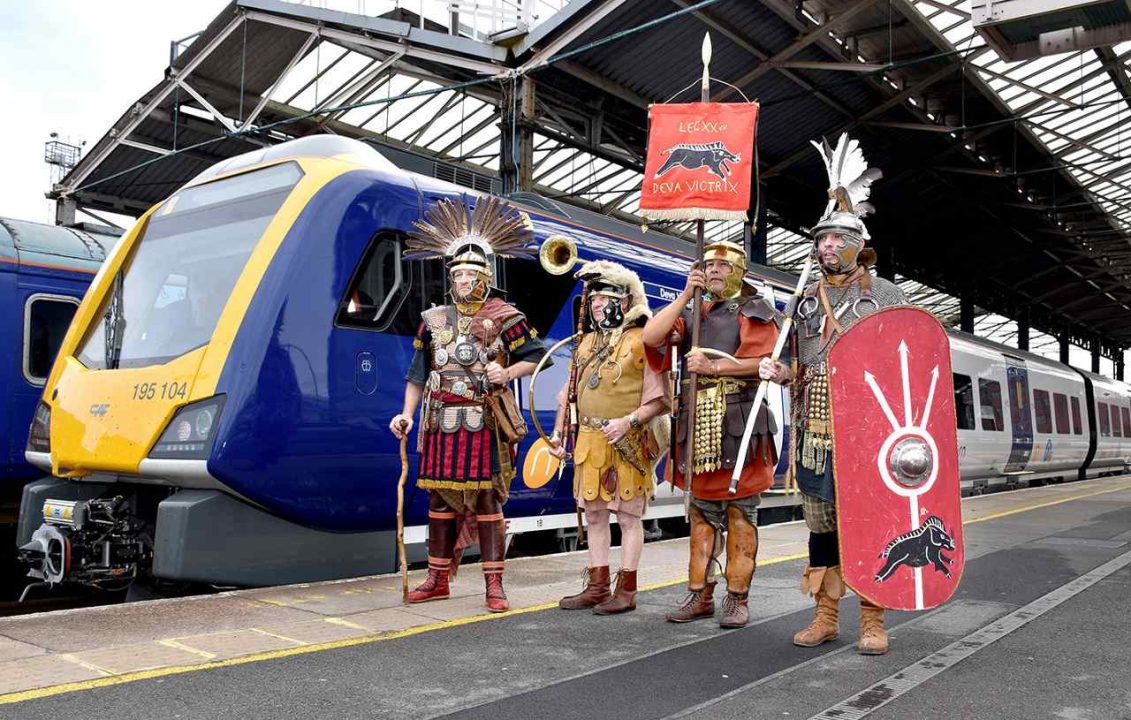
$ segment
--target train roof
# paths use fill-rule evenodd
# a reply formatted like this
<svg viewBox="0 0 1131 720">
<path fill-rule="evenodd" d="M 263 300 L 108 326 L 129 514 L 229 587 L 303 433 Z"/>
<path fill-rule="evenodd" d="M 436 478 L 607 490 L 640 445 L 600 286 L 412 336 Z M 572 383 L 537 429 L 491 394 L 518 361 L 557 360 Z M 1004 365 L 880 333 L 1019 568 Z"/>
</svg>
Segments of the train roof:
<svg viewBox="0 0 1131 720">
<path fill-rule="evenodd" d="M 0 217 L 0 262 L 24 266 L 45 267 L 90 273 L 95 272 L 123 234 L 120 230 L 107 226 L 86 223 L 73 227 L 66 227 Z"/>
</svg>

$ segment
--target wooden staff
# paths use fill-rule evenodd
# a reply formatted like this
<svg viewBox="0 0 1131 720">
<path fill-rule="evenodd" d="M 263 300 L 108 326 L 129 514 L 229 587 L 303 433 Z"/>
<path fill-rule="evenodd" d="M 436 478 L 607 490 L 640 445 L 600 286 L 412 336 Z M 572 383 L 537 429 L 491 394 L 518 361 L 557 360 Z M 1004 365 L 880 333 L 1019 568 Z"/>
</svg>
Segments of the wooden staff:
<svg viewBox="0 0 1131 720">
<path fill-rule="evenodd" d="M 397 487 L 397 545 L 402 578 L 402 603 L 408 605 L 409 586 L 408 581 L 408 572 L 404 539 L 404 487 L 407 479 L 409 466 L 407 452 L 407 423 L 402 421 L 401 426 L 402 435 L 400 441 L 401 472 Z"/>
<path fill-rule="evenodd" d="M 688 372 L 689 389 L 687 413 L 687 432 L 684 450 L 684 463 L 685 497 L 684 501 L 685 515 L 689 520 L 694 470 L 694 440 L 696 421 L 698 375 L 693 372 Z M 697 287 L 693 290 L 690 344 L 691 351 L 698 349 L 701 331 L 702 290 Z M 709 34 L 705 34 L 701 51 L 703 68 L 700 91 L 701 102 L 706 103 L 710 101 L 709 85 L 710 81 L 709 68 L 712 52 L 712 48 Z M 705 221 L 700 219 L 696 221 L 696 258 L 700 265 L 704 254 L 705 238 Z"/>
</svg>

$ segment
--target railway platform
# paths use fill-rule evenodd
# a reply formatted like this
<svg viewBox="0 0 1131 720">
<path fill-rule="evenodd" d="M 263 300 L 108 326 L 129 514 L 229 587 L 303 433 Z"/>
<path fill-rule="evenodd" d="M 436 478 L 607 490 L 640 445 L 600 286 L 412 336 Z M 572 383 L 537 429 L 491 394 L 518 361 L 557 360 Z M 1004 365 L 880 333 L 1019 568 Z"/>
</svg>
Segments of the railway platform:
<svg viewBox="0 0 1131 720">
<path fill-rule="evenodd" d="M 1076 482 L 968 498 L 962 502 L 968 564 L 954 599 L 931 612 L 888 614 L 891 651 L 881 658 L 856 655 L 856 600 L 842 601 L 841 638 L 816 649 L 796 648 L 789 639 L 811 619 L 811 601 L 796 591 L 808 537 L 803 522 L 762 528 L 759 566 L 750 595 L 751 624 L 730 632 L 709 621 L 672 626 L 662 616 L 683 597 L 687 558 L 686 539 L 646 544 L 636 612 L 610 617 L 557 610 L 557 599 L 579 588 L 584 552 L 509 560 L 506 580 L 512 611 L 490 615 L 483 606 L 481 573 L 476 565 L 463 567 L 450 600 L 403 607 L 399 575 L 63 611 L 0 619 L 0 718 L 53 718 L 83 714 L 109 718 L 298 718 L 331 713 L 338 718 L 412 717 L 511 718 L 683 717 L 886 718 L 1012 717 L 1131 718 L 1131 669 L 1125 661 L 1131 630 L 1123 615 L 1131 583 L 1131 476 Z"/>
</svg>

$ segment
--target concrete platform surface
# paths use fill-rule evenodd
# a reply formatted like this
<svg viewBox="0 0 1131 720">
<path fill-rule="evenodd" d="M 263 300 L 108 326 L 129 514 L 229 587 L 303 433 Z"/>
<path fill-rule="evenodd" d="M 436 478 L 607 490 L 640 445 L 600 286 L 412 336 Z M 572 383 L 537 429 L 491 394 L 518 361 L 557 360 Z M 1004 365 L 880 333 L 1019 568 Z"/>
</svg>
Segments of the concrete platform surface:
<svg viewBox="0 0 1131 720">
<path fill-rule="evenodd" d="M 808 539 L 803 522 L 762 528 L 758 572 L 750 594 L 751 626 L 727 633 L 711 621 L 674 626 L 661 617 L 681 599 L 686 578 L 686 539 L 647 544 L 640 569 L 642 587 L 636 612 L 610 619 L 555 610 L 558 597 L 577 591 L 586 561 L 584 552 L 509 560 L 505 579 L 513 610 L 499 615 L 485 611 L 479 567 L 463 567 L 450 600 L 405 607 L 399 574 L 0 619 L 0 717 L 59 717 L 97 696 L 100 717 L 305 717 L 332 707 L 337 717 L 429 717 L 451 713 L 479 717 L 605 717 L 610 706 L 603 688 L 616 687 L 628 717 L 751 717 L 806 717 L 830 708 L 831 717 L 862 717 L 835 711 L 855 687 L 867 688 L 951 642 L 975 633 L 1131 551 L 1131 478 L 1107 478 L 965 499 L 963 508 L 967 547 L 967 570 L 956 599 L 934 611 L 920 614 L 890 613 L 894 652 L 882 658 L 862 658 L 854 653 L 855 601 L 846 601 L 840 640 L 810 651 L 793 647 L 789 637 L 809 621 L 811 602 L 795 590 Z M 1131 582 L 1131 568 L 1114 567 L 1040 616 L 937 679 L 894 693 L 868 710 L 878 717 L 909 717 L 913 698 L 934 693 L 933 712 L 916 712 L 923 717 L 1045 717 L 1020 695 L 1027 684 L 1005 682 L 994 668 L 1023 672 L 1030 685 L 1057 663 L 1075 670 L 1050 687 L 1128 680 L 1127 663 L 1107 663 L 1107 650 L 1131 638 L 1127 622 L 1104 615 Z M 1131 696 L 1114 691 L 1065 696 L 1060 717 L 1131 717 Z M 993 682 L 997 694 L 1013 703 L 1005 714 L 969 698 L 960 677 L 968 683 Z M 1088 642 L 1078 663 L 1066 661 L 1056 647 L 1067 640 Z M 1121 714 L 1079 714 L 1090 702 Z M 956 701 L 946 706 L 944 683 Z"/>
</svg>

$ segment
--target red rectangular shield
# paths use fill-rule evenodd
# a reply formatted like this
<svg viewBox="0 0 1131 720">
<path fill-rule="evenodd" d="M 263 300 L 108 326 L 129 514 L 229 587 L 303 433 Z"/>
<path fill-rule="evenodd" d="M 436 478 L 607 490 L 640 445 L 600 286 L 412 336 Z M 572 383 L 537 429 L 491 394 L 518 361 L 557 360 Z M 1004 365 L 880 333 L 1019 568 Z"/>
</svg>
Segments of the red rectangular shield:
<svg viewBox="0 0 1131 720">
<path fill-rule="evenodd" d="M 685 104 L 658 104 L 650 107 L 648 147 L 640 203 L 640 214 L 648 219 L 677 220 L 744 220 L 750 205 L 756 127 L 759 107 L 757 103 L 689 103 Z"/>
<path fill-rule="evenodd" d="M 917 610 L 935 607 L 946 601 L 957 588 L 964 564 L 956 422 L 948 336 L 933 315 L 917 307 L 884 307 L 859 320 L 834 342 L 828 353 L 830 406 L 833 423 L 833 462 L 842 571 L 847 584 L 860 596 L 888 609 Z"/>
</svg>

